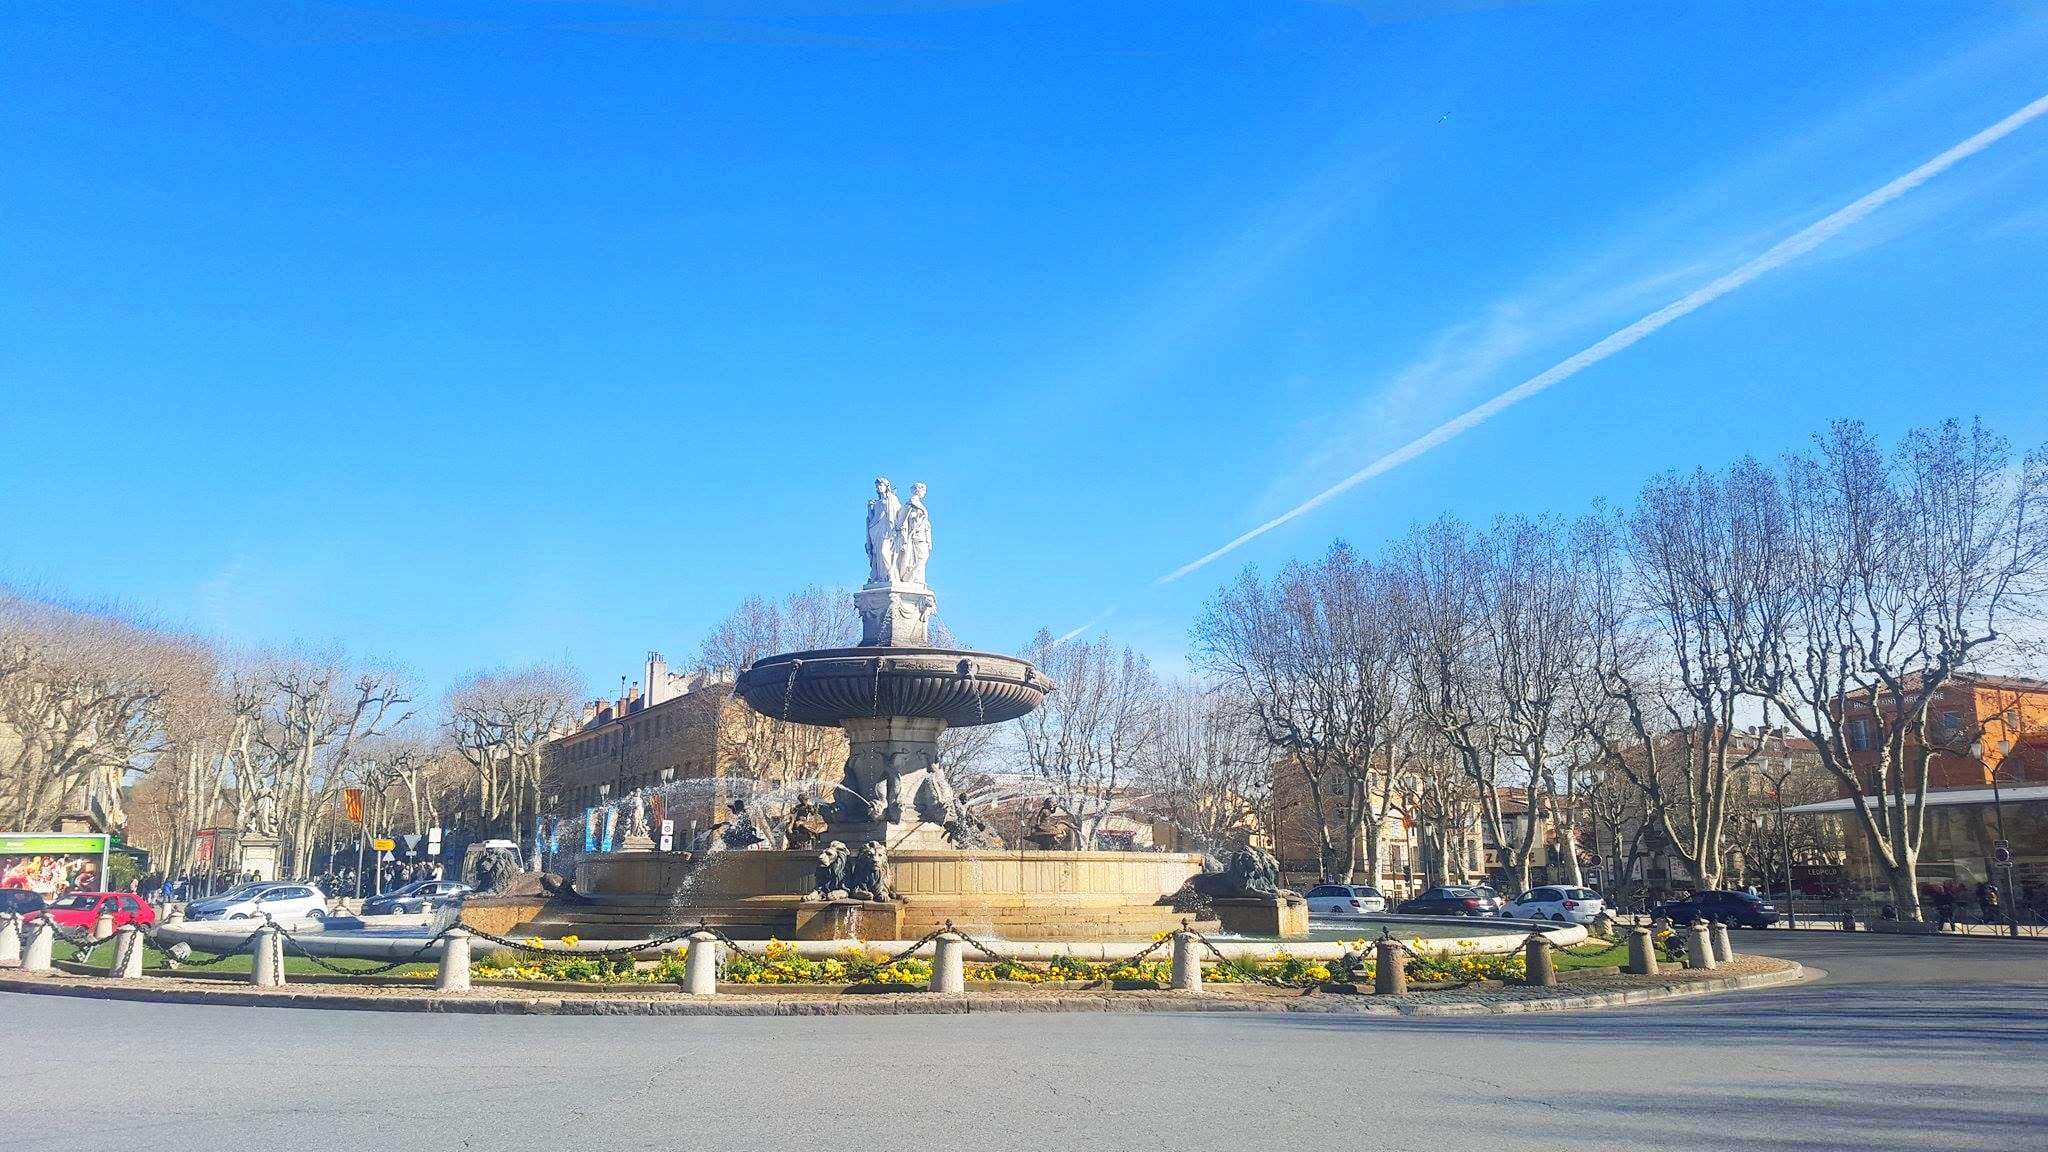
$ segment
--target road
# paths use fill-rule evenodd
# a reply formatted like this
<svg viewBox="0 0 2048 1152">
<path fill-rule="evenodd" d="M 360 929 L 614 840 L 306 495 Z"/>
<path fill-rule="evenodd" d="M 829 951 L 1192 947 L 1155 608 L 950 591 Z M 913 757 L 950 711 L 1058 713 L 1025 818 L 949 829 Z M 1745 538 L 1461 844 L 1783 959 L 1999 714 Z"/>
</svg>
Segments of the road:
<svg viewBox="0 0 2048 1152">
<path fill-rule="evenodd" d="M 11 1088 L 11 1147 L 33 1148 L 105 1141 L 155 1152 L 257 1148 L 310 1152 L 398 1149 L 1045 1149 L 1412 1148 L 1443 1144 L 1463 1149 L 2048 1149 L 2041 1093 L 2048 1084 L 2048 943 L 1739 932 L 1736 943 L 1827 970 L 1828 978 L 1791 988 L 1719 996 L 1688 1004 L 1552 1016 L 1395 1020 L 1309 1015 L 1009 1015 L 853 1018 L 501 1018 L 162 1005 L 0 996 L 0 1043 Z"/>
</svg>

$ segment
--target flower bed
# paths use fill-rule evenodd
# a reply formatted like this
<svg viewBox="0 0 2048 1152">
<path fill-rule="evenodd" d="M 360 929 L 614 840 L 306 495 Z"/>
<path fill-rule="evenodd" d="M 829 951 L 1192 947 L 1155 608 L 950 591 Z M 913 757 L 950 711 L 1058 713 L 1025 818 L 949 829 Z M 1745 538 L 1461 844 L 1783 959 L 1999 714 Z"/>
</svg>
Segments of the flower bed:
<svg viewBox="0 0 2048 1152">
<path fill-rule="evenodd" d="M 851 945 L 835 956 L 819 959 L 804 957 L 789 943 L 770 940 L 759 954 L 736 952 L 727 955 L 722 981 L 747 985 L 828 985 L 922 987 L 932 979 L 931 960 L 913 957 L 891 960 L 888 956 Z M 478 979 L 610 984 L 683 984 L 686 962 L 680 953 L 651 963 L 568 952 L 559 955 L 501 954 L 479 958 L 474 971 Z M 1061 954 L 1041 964 L 1007 959 L 965 964 L 965 978 L 977 983 L 1017 985 L 1106 983 L 1127 988 L 1166 987 L 1170 981 L 1170 963 L 1160 960 L 1092 962 Z M 1205 980 L 1220 984 L 1250 984 L 1302 988 L 1370 982 L 1375 967 L 1362 940 L 1345 959 L 1329 962 L 1290 956 L 1283 949 L 1270 959 L 1226 958 L 1205 967 Z M 1513 981 L 1525 973 L 1521 955 L 1427 953 L 1407 958 L 1407 977 L 1416 984 L 1459 984 L 1485 980 Z"/>
</svg>

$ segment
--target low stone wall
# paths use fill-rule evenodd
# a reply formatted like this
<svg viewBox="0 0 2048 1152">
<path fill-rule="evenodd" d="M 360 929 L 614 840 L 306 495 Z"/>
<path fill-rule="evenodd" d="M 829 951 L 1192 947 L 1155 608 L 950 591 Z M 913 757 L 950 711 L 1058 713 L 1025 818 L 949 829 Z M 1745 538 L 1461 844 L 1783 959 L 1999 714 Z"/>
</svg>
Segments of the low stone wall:
<svg viewBox="0 0 2048 1152">
<path fill-rule="evenodd" d="M 904 904 L 903 932 L 913 937 L 952 923 L 1012 940 L 1071 938 L 1136 939 L 1178 926 L 1180 918 L 1164 901 L 1203 869 L 1200 855 L 1184 853 L 914 849 L 891 853 L 895 884 Z M 596 902 L 591 908 L 552 905 L 540 922 L 549 930 L 635 926 L 700 916 L 737 934 L 786 935 L 794 932 L 797 906 L 811 889 L 816 856 L 812 851 L 761 850 L 712 853 L 699 862 L 680 855 L 641 852 L 585 855 L 576 865 L 576 889 Z"/>
</svg>

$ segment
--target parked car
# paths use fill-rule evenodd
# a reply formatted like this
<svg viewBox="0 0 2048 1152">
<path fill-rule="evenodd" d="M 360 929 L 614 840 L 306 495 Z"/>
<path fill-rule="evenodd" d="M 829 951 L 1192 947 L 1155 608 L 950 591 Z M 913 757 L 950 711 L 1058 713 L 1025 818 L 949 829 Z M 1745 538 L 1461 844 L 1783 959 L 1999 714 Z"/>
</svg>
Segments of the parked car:
<svg viewBox="0 0 2048 1152">
<path fill-rule="evenodd" d="M 1604 911 L 1604 902 L 1600 894 L 1588 888 L 1548 885 L 1531 889 L 1505 904 L 1499 913 L 1502 917 L 1545 920 L 1584 925 L 1590 923 Z"/>
<path fill-rule="evenodd" d="M 1305 895 L 1309 913 L 1315 916 L 1353 916 L 1380 913 L 1386 910 L 1386 900 L 1379 890 L 1371 886 L 1323 884 L 1311 888 Z"/>
<path fill-rule="evenodd" d="M 1490 915 L 1498 904 L 1498 897 L 1492 894 L 1492 890 L 1477 886 L 1441 886 L 1428 889 L 1417 896 L 1399 904 L 1396 911 L 1401 914 L 1485 916 Z"/>
<path fill-rule="evenodd" d="M 154 923 L 156 918 L 153 908 L 145 901 L 132 894 L 97 892 L 73 892 L 59 898 L 49 905 L 47 916 L 56 923 L 67 928 L 93 928 L 101 911 L 109 913 L 116 928 L 132 923 L 146 925 Z"/>
<path fill-rule="evenodd" d="M 1504 900 L 1496 889 L 1486 884 L 1469 885 L 1478 895 L 1483 907 L 1487 913 L 1497 913 L 1504 905 Z"/>
<path fill-rule="evenodd" d="M 1689 925 L 1699 918 L 1736 927 L 1763 928 L 1774 924 L 1780 917 L 1774 906 L 1758 896 L 1739 891 L 1710 890 L 1695 893 L 1680 900 L 1653 906 L 1652 915 L 1669 918 L 1674 924 Z"/>
<path fill-rule="evenodd" d="M 470 885 L 455 881 L 441 880 L 419 880 L 366 900 L 362 909 L 362 915 L 383 915 L 432 911 L 440 907 L 457 904 L 474 890 Z"/>
<path fill-rule="evenodd" d="M 272 888 L 293 886 L 287 881 L 257 881 L 238 885 L 218 894 L 191 901 L 186 906 L 185 915 L 188 920 L 211 918 L 226 908 L 248 902 L 258 894 Z"/>
<path fill-rule="evenodd" d="M 25 916 L 42 911 L 45 907 L 45 901 L 39 893 L 25 889 L 0 889 L 0 913 L 9 913 Z"/>
<path fill-rule="evenodd" d="M 198 904 L 187 909 L 187 920 L 243 920 L 267 917 L 282 920 L 311 918 L 324 919 L 328 912 L 327 898 L 309 882 L 274 882 L 249 888 L 209 902 L 207 908 L 196 911 Z"/>
</svg>

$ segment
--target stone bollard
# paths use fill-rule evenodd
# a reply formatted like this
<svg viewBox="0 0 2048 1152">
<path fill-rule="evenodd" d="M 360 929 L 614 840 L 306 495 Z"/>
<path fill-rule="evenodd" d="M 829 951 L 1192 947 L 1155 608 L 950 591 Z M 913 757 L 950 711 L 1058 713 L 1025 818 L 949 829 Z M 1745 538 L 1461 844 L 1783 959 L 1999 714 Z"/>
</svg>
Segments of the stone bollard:
<svg viewBox="0 0 2048 1152">
<path fill-rule="evenodd" d="M 142 979 L 146 939 L 137 925 L 131 923 L 120 928 L 116 934 L 115 952 L 107 974 L 112 977 L 124 979 Z"/>
<path fill-rule="evenodd" d="M 16 913 L 0 913 L 0 966 L 17 966 L 21 960 L 21 917 Z"/>
<path fill-rule="evenodd" d="M 1696 922 L 1688 928 L 1686 950 L 1686 967 L 1692 969 L 1713 970 L 1716 965 L 1714 960 L 1710 930 L 1704 922 Z"/>
<path fill-rule="evenodd" d="M 1552 987 L 1558 984 L 1552 954 L 1552 946 L 1548 939 L 1539 935 L 1530 937 L 1524 944 L 1525 972 L 1523 983 L 1529 986 Z"/>
<path fill-rule="evenodd" d="M 1711 941 L 1714 958 L 1719 963 L 1733 961 L 1734 955 L 1728 925 L 1717 922 L 1711 926 Z"/>
<path fill-rule="evenodd" d="M 461 992 L 471 990 L 471 935 L 465 930 L 455 927 L 444 937 L 436 986 L 439 992 Z"/>
<path fill-rule="evenodd" d="M 1171 979 L 1170 986 L 1174 991 L 1191 992 L 1203 991 L 1203 973 L 1197 940 L 1191 932 L 1181 931 L 1176 934 L 1173 941 Z"/>
<path fill-rule="evenodd" d="M 273 924 L 266 923 L 255 935 L 252 941 L 252 961 L 249 981 L 251 985 L 261 987 L 282 987 L 286 982 L 283 968 L 282 941 L 278 928 Z"/>
<path fill-rule="evenodd" d="M 56 929 L 55 923 L 44 917 L 29 925 L 27 937 L 22 959 L 21 970 L 29 972 L 48 972 L 52 970 L 52 958 Z"/>
<path fill-rule="evenodd" d="M 714 933 L 700 930 L 689 937 L 685 968 L 685 988 L 688 994 L 698 996 L 711 996 L 716 994 L 720 942 Z"/>
<path fill-rule="evenodd" d="M 114 932 L 114 925 L 112 913 L 103 907 L 96 916 L 91 934 L 91 939 L 97 941 L 112 936 Z M 89 954 L 82 954 L 75 958 L 81 962 L 89 961 Z"/>
<path fill-rule="evenodd" d="M 1374 982 L 1375 995 L 1405 995 L 1407 990 L 1405 963 L 1406 958 L 1398 943 L 1390 939 L 1383 938 L 1377 943 Z"/>
<path fill-rule="evenodd" d="M 964 940 L 954 932 L 943 932 L 936 938 L 931 980 L 929 988 L 931 992 L 952 995 L 964 995 L 964 975 L 963 966 Z"/>
<path fill-rule="evenodd" d="M 1625 971 L 1630 974 L 1655 976 L 1659 972 L 1654 939 L 1649 929 L 1637 927 L 1630 932 L 1628 959 Z"/>
</svg>

